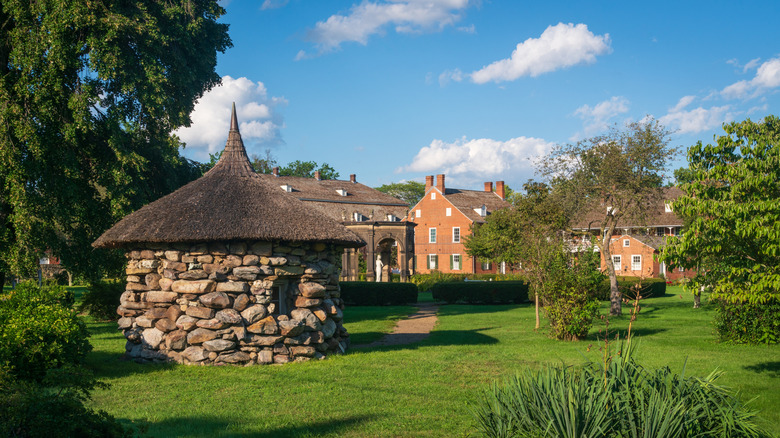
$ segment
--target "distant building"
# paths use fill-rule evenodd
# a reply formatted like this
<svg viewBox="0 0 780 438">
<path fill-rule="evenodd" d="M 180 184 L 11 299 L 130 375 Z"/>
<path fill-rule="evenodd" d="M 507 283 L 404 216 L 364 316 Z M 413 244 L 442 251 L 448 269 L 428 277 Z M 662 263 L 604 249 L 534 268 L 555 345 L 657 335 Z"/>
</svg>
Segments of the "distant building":
<svg viewBox="0 0 780 438">
<path fill-rule="evenodd" d="M 683 231 L 684 221 L 673 212 L 671 205 L 683 192 L 679 188 L 673 187 L 664 190 L 662 199 L 646 208 L 640 217 L 624 217 L 615 229 L 611 238 L 610 250 L 617 275 L 621 276 L 656 277 L 662 275 L 668 280 L 676 280 L 693 276 L 695 271 L 676 268 L 672 269 L 658 261 L 658 255 L 665 244 L 667 237 L 680 235 Z M 589 236 L 601 236 L 602 231 L 599 227 L 603 218 L 603 210 L 612 206 L 600 205 L 597 210 L 590 211 L 572 228 L 575 233 L 574 241 L 589 246 Z M 606 262 L 602 256 L 601 268 L 606 270 Z"/>
<path fill-rule="evenodd" d="M 415 248 L 415 271 L 419 273 L 427 273 L 434 270 L 447 273 L 463 273 L 472 274 L 506 272 L 506 266 L 483 262 L 466 254 L 463 242 L 465 237 L 469 235 L 473 224 L 484 223 L 486 217 L 496 210 L 509 207 L 509 203 L 505 201 L 505 186 L 503 181 L 498 181 L 494 191 L 492 182 L 485 182 L 483 191 L 449 188 L 445 187 L 445 174 L 438 174 L 434 185 L 434 176 L 426 176 L 425 196 L 410 210 L 407 220 L 416 224 L 414 244 Z"/>
</svg>

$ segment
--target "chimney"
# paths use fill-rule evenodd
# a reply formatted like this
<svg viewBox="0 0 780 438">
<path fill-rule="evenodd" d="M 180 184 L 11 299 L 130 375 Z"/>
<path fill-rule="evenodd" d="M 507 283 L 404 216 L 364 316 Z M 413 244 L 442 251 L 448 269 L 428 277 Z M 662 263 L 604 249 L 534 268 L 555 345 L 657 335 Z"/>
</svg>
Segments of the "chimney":
<svg viewBox="0 0 780 438">
<path fill-rule="evenodd" d="M 493 190 L 493 183 L 491 182 L 485 182 L 484 185 L 484 191 L 487 192 L 492 192 Z"/>
<path fill-rule="evenodd" d="M 320 181 L 321 179 L 321 174 L 319 170 L 317 170 L 314 172 L 314 176 L 315 180 Z"/>
<path fill-rule="evenodd" d="M 433 178 L 435 178 L 431 175 L 425 177 L 426 181 L 425 186 L 425 192 L 427 193 L 429 189 L 433 186 Z"/>
<path fill-rule="evenodd" d="M 445 191 L 445 175 L 443 174 L 438 174 L 440 175 L 436 175 L 436 187 L 443 195 Z"/>
<path fill-rule="evenodd" d="M 503 201 L 505 198 L 505 186 L 504 181 L 497 181 L 496 184 L 496 193 Z"/>
<path fill-rule="evenodd" d="M 354 183 L 358 182 L 356 180 L 356 174 L 350 174 L 350 182 Z"/>
<path fill-rule="evenodd" d="M 279 167 L 273 167 L 272 170 L 272 175 L 276 177 L 280 176 L 279 175 Z"/>
</svg>

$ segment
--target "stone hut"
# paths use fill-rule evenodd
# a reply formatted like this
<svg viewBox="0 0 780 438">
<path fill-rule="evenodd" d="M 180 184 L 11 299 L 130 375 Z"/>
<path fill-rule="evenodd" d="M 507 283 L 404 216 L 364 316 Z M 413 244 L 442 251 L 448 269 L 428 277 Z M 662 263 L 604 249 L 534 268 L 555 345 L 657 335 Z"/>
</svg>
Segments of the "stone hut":
<svg viewBox="0 0 780 438">
<path fill-rule="evenodd" d="M 343 352 L 349 345 L 348 334 L 342 324 L 342 305 L 338 284 L 341 255 L 345 249 L 363 246 L 362 240 L 339 223 L 306 206 L 303 202 L 264 181 L 252 169 L 240 135 L 234 105 L 226 147 L 218 163 L 201 178 L 125 217 L 93 243 L 94 247 L 124 248 L 128 261 L 126 291 L 122 294 L 119 307 L 119 327 L 127 339 L 126 356 L 138 361 L 174 361 L 190 364 L 267 364 L 320 359 L 330 354 Z"/>
</svg>

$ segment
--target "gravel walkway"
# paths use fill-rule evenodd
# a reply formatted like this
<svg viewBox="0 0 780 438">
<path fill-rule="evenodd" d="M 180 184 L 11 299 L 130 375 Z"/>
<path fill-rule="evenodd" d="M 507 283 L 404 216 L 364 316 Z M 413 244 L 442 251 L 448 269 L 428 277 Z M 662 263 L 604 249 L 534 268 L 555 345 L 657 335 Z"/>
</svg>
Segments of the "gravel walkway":
<svg viewBox="0 0 780 438">
<path fill-rule="evenodd" d="M 439 306 L 433 303 L 423 303 L 418 305 L 418 311 L 405 319 L 398 321 L 392 332 L 386 335 L 378 341 L 368 344 L 353 345 L 351 348 L 367 348 L 398 345 L 403 345 L 415 343 L 423 340 L 427 338 L 437 322 L 437 313 Z"/>
</svg>

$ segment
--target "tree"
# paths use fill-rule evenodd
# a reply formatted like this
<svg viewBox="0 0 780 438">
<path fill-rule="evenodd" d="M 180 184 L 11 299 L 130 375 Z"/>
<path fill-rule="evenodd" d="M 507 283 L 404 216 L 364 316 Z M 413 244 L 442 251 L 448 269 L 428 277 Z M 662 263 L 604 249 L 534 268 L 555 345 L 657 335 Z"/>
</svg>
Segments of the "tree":
<svg viewBox="0 0 780 438">
<path fill-rule="evenodd" d="M 257 173 L 266 174 L 272 174 L 273 168 L 277 166 L 277 162 L 271 153 L 271 149 L 265 149 L 263 158 L 254 154 L 250 157 L 250 161 L 252 166 Z"/>
<path fill-rule="evenodd" d="M 622 130 L 615 126 L 606 134 L 580 141 L 575 144 L 557 145 L 545 160 L 542 167 L 543 173 L 555 184 L 562 185 L 567 193 L 565 207 L 571 212 L 598 211 L 600 216 L 596 223 L 601 233 L 594 241 L 605 262 L 610 281 L 611 315 L 621 315 L 621 297 L 610 250 L 611 238 L 616 227 L 624 218 L 631 218 L 639 223 L 643 220 L 645 206 L 661 199 L 662 195 L 663 172 L 676 149 L 669 146 L 670 132 L 654 119 L 649 118 L 643 121 L 628 123 Z"/>
<path fill-rule="evenodd" d="M 725 135 L 716 136 L 716 144 L 704 146 L 701 141 L 688 149 L 689 172 L 692 176 L 690 181 L 680 185 L 685 194 L 673 202 L 672 209 L 689 223 L 682 236 L 669 238 L 661 256 L 669 265 L 698 270 L 690 285 L 694 290 L 707 289 L 714 300 L 745 309 L 780 303 L 780 118 L 770 115 L 761 122 L 744 121 L 731 123 L 724 126 Z M 774 327 L 774 336 L 780 338 L 779 327 Z"/>
<path fill-rule="evenodd" d="M 420 182 L 412 181 L 405 181 L 407 182 L 402 182 L 386 184 L 376 188 L 376 190 L 400 199 L 406 203 L 411 207 L 418 203 L 425 194 L 425 184 Z"/>
<path fill-rule="evenodd" d="M 42 252 L 50 248 L 70 271 L 97 276 L 111 255 L 91 249 L 90 243 L 119 218 L 198 175 L 200 166 L 179 156 L 180 141 L 169 132 L 188 123 L 195 100 L 221 80 L 214 70 L 217 51 L 224 52 L 231 44 L 226 25 L 216 21 L 225 11 L 213 0 L 164 1 L 160 0 L 118 1 L 45 1 L 3 0 L 0 11 L 0 205 L 0 271 L 29 276 Z"/>
<path fill-rule="evenodd" d="M 295 160 L 282 167 L 279 172 L 280 176 L 292 176 L 308 178 L 313 178 L 315 175 L 315 171 L 320 171 L 320 179 L 336 179 L 340 176 L 338 172 L 328 164 L 324 162 L 321 166 L 314 161 L 305 161 Z"/>
</svg>

